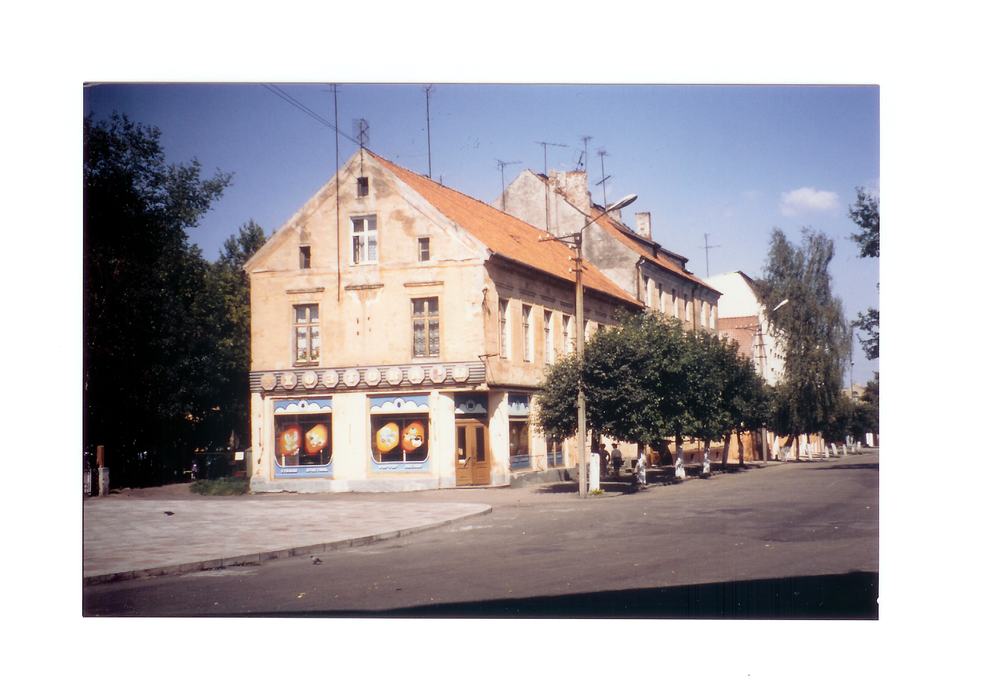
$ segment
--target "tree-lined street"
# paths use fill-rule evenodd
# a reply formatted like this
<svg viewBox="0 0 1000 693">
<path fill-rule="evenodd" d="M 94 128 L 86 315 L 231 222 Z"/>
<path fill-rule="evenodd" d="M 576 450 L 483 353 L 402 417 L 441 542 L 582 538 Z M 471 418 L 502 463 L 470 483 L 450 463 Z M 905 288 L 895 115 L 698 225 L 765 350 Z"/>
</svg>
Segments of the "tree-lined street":
<svg viewBox="0 0 1000 693">
<path fill-rule="evenodd" d="M 615 497 L 579 499 L 571 482 L 540 488 L 418 492 L 389 498 L 384 502 L 476 501 L 494 505 L 491 514 L 395 540 L 324 554 L 320 565 L 305 557 L 277 560 L 265 564 L 85 588 L 85 614 L 159 615 L 286 614 L 419 616 L 591 616 L 877 618 L 879 478 L 877 452 L 725 474 Z M 350 502 L 333 496 L 302 502 Z"/>
</svg>

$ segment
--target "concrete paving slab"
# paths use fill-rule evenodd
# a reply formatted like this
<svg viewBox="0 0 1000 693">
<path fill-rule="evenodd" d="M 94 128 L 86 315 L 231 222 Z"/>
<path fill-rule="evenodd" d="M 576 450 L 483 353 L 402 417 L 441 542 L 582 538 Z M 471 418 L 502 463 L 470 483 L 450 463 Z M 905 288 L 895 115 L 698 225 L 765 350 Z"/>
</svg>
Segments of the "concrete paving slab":
<svg viewBox="0 0 1000 693">
<path fill-rule="evenodd" d="M 84 503 L 84 583 L 92 584 L 259 562 L 287 556 L 317 553 L 391 538 L 444 525 L 460 519 L 490 513 L 491 505 L 472 503 L 396 503 L 361 501 L 345 503 L 304 502 L 297 500 L 246 499 L 236 503 L 225 500 L 104 500 Z"/>
</svg>

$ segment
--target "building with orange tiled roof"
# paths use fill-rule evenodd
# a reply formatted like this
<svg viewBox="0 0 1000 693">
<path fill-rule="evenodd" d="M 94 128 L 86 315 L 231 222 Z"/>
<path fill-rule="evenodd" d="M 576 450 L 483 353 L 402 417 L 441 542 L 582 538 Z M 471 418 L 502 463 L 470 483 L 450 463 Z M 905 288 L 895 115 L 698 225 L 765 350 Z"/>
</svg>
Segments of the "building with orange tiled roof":
<svg viewBox="0 0 1000 693">
<path fill-rule="evenodd" d="M 583 231 L 583 256 L 624 292 L 647 308 L 677 319 L 687 328 L 698 328 L 717 333 L 719 291 L 686 269 L 687 258 L 666 249 L 652 240 L 650 213 L 636 213 L 636 231 L 622 221 L 620 210 L 602 216 L 604 208 L 593 203 L 587 187 L 587 171 L 550 171 L 547 177 L 525 169 L 492 205 L 540 229 L 558 236 Z"/>
<path fill-rule="evenodd" d="M 508 483 L 514 475 L 576 467 L 573 446 L 545 439 L 528 426 L 533 397 L 548 365 L 575 346 L 575 277 L 571 251 L 561 244 L 541 241 L 537 227 L 361 149 L 245 264 L 251 292 L 251 407 L 253 447 L 252 491 L 390 491 Z M 641 311 L 641 303 L 588 262 L 584 263 L 584 316 L 589 332 L 617 323 L 618 310 Z"/>
</svg>

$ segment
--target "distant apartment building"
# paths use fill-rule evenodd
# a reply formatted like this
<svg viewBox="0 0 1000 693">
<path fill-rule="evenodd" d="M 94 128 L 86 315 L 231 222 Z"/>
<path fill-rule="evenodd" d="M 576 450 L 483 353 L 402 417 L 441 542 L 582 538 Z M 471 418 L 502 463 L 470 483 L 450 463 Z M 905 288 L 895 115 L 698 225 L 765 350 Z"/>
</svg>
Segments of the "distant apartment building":
<svg viewBox="0 0 1000 693">
<path fill-rule="evenodd" d="M 627 294 L 650 310 L 655 310 L 681 321 L 686 328 L 700 328 L 717 334 L 721 291 L 697 277 L 686 268 L 687 258 L 666 249 L 652 239 L 651 218 L 648 212 L 636 213 L 636 230 L 623 223 L 620 209 L 604 215 L 604 207 L 593 203 L 588 188 L 586 171 L 550 171 L 547 177 L 525 169 L 492 205 L 552 235 L 561 236 L 582 231 L 584 257 Z"/>
</svg>

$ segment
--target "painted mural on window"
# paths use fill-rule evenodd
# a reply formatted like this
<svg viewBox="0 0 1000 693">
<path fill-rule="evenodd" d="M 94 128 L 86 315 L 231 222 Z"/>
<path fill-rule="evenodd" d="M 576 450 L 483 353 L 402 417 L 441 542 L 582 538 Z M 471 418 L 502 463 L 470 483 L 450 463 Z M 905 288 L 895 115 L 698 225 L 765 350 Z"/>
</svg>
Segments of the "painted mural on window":
<svg viewBox="0 0 1000 693">
<path fill-rule="evenodd" d="M 292 400 L 276 402 L 274 411 L 275 453 L 275 469 L 277 477 L 332 477 L 332 411 L 330 399 L 322 400 Z"/>
<path fill-rule="evenodd" d="M 428 397 L 423 395 L 370 398 L 372 472 L 428 472 L 430 459 L 428 434 L 430 429 Z"/>
</svg>

